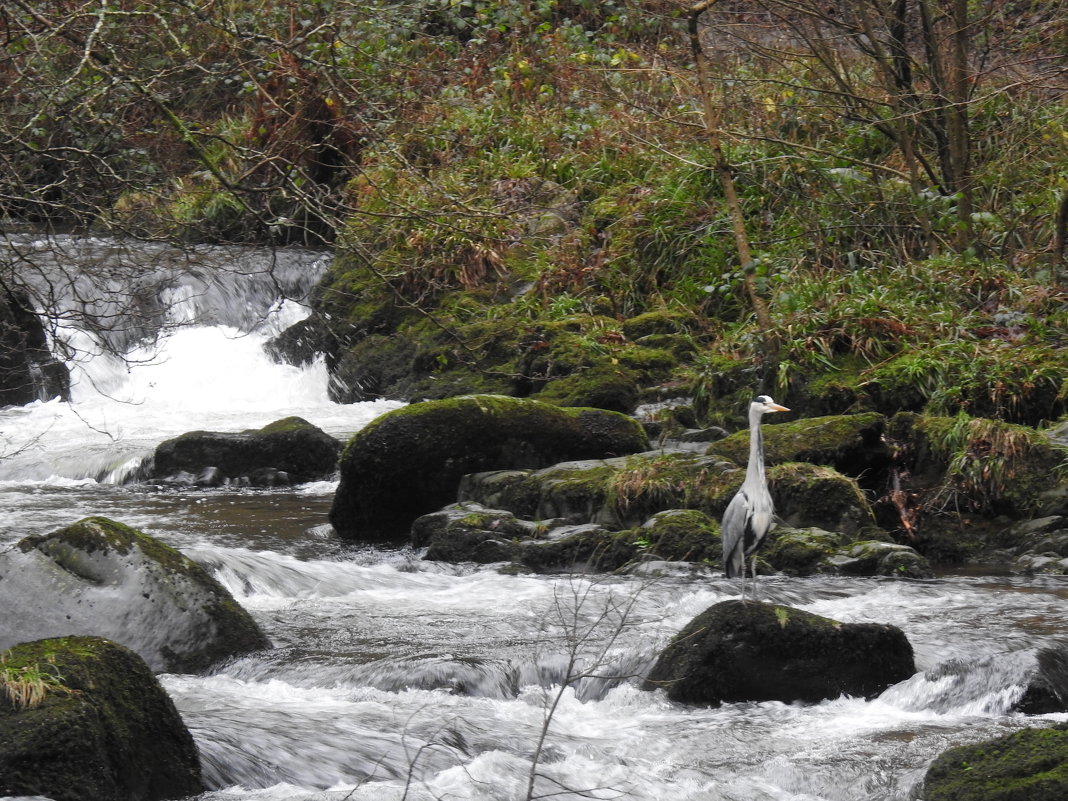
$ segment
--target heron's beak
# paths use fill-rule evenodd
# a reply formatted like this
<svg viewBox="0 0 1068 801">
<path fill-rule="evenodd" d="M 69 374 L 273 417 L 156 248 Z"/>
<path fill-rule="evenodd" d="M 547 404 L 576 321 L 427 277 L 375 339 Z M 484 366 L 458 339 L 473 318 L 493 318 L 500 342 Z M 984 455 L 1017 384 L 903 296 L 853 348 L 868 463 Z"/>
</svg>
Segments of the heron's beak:
<svg viewBox="0 0 1068 801">
<path fill-rule="evenodd" d="M 779 412 L 787 412 L 791 411 L 790 409 L 781 405 L 775 403 L 771 403 L 767 405 L 770 411 Z"/>
</svg>

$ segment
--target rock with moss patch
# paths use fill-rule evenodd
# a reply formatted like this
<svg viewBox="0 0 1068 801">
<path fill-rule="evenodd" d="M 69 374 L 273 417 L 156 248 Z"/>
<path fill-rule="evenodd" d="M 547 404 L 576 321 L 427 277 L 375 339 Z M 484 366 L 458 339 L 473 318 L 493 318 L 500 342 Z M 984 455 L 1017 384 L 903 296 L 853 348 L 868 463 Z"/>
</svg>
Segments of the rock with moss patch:
<svg viewBox="0 0 1068 801">
<path fill-rule="evenodd" d="M 1068 797 L 1068 722 L 1049 727 L 1025 729 L 1006 736 L 974 744 L 952 748 L 940 755 L 929 767 L 924 780 L 923 797 L 928 801 L 1062 801 Z"/>
<path fill-rule="evenodd" d="M 537 400 L 561 406 L 595 407 L 625 413 L 632 412 L 639 402 L 639 388 L 635 375 L 627 369 L 614 366 L 604 366 L 580 372 L 551 381 L 535 396 Z"/>
<path fill-rule="evenodd" d="M 769 487 L 775 503 L 776 512 L 785 525 L 798 528 L 815 527 L 854 536 L 866 528 L 875 525 L 874 513 L 864 494 L 855 481 L 828 467 L 804 463 L 784 463 L 770 468 L 767 472 Z"/>
<path fill-rule="evenodd" d="M 775 529 L 771 532 L 765 545 L 759 553 L 760 559 L 775 570 L 791 576 L 805 576 L 815 574 L 837 572 L 830 563 L 830 558 L 843 543 L 843 536 L 839 533 L 827 531 L 817 527 L 797 528 L 783 526 Z"/>
<path fill-rule="evenodd" d="M 854 477 L 864 475 L 870 479 L 885 474 L 890 464 L 890 453 L 882 437 L 886 422 L 884 415 L 873 413 L 856 414 L 803 419 L 791 422 L 766 424 L 763 428 L 766 464 L 772 465 L 787 462 L 803 462 L 834 467 L 838 472 Z M 728 458 L 743 467 L 748 460 L 749 434 L 747 430 L 738 432 L 710 446 L 708 453 Z"/>
<path fill-rule="evenodd" d="M 468 473 L 509 468 L 538 468 L 569 459 L 600 458 L 647 449 L 647 437 L 637 422 L 623 415 L 599 409 L 578 408 L 566 409 L 532 400 L 497 396 L 469 396 L 416 404 L 384 414 L 353 436 L 340 458 L 341 477 L 329 518 L 341 537 L 377 540 L 405 537 L 414 519 L 456 501 L 461 478 Z"/>
<path fill-rule="evenodd" d="M 206 570 L 174 549 L 130 527 L 102 517 L 90 517 L 49 534 L 24 538 L 13 549 L 0 554 L 0 606 L 7 611 L 7 622 L 0 633 L 0 649 L 30 640 L 75 634 L 106 637 L 137 652 L 154 671 L 195 672 L 228 657 L 271 646 L 252 618 Z"/>
<path fill-rule="evenodd" d="M 906 545 L 876 540 L 853 542 L 829 558 L 830 564 L 839 572 L 846 575 L 893 576 L 903 578 L 929 578 L 934 574 L 927 560 L 914 549 Z"/>
<path fill-rule="evenodd" d="M 537 530 L 536 524 L 518 519 L 511 512 L 487 508 L 475 503 L 457 503 L 439 511 L 422 516 L 413 522 L 411 530 L 412 545 L 417 548 L 428 547 L 424 559 L 432 561 L 491 563 L 512 560 L 518 551 L 517 540 L 534 536 Z"/>
<path fill-rule="evenodd" d="M 184 475 L 196 477 L 206 475 L 206 469 L 213 468 L 218 477 L 216 483 L 244 480 L 255 485 L 299 483 L 327 478 L 334 474 L 342 443 L 303 419 L 295 416 L 276 421 L 260 429 L 234 433 L 194 431 L 163 442 L 156 449 L 153 460 L 152 475 L 160 479 Z"/>
<path fill-rule="evenodd" d="M 722 540 L 717 522 L 706 513 L 695 509 L 669 509 L 655 514 L 637 529 L 631 530 L 635 545 L 639 548 L 644 559 L 650 560 L 676 562 L 683 561 L 719 565 L 722 555 Z"/>
<path fill-rule="evenodd" d="M 845 624 L 790 607 L 755 602 L 727 601 L 711 606 L 685 626 L 659 657 L 643 686 L 647 689 L 663 688 L 672 701 L 704 705 L 749 701 L 815 702 L 844 695 L 872 698 L 890 686 L 911 676 L 915 671 L 912 647 L 902 631 L 894 626 L 878 624 Z"/>
<path fill-rule="evenodd" d="M 132 651 L 103 639 L 92 637 L 64 637 L 21 644 L 3 653 L 0 669 L 0 796 L 44 796 L 59 801 L 160 801 L 191 796 L 204 791 L 197 749 L 174 705 L 144 662 Z"/>
</svg>

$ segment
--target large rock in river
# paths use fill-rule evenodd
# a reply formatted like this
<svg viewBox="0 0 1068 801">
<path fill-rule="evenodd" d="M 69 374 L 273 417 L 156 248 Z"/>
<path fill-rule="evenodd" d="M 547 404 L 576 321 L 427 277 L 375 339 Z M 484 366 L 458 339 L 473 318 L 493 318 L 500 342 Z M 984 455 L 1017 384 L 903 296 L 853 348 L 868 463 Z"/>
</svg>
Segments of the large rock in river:
<svg viewBox="0 0 1068 801">
<path fill-rule="evenodd" d="M 61 801 L 153 801 L 191 796 L 203 791 L 198 751 L 171 700 L 142 660 L 134 652 L 106 640 L 93 637 L 69 637 L 22 644 L 5 652 L 0 667 L 0 796 L 39 796 Z"/>
<path fill-rule="evenodd" d="M 229 433 L 223 432 L 193 431 L 163 442 L 156 449 L 153 461 L 152 476 L 160 478 L 188 475 L 191 482 L 201 476 L 200 483 L 223 483 L 227 481 L 247 479 L 250 484 L 299 483 L 330 477 L 335 472 L 338 455 L 342 447 L 339 441 L 300 417 L 289 417 L 274 422 L 260 429 Z"/>
<path fill-rule="evenodd" d="M 509 468 L 539 468 L 567 460 L 596 459 L 638 452 L 650 447 L 644 431 L 635 420 L 620 413 L 588 408 L 562 408 L 532 400 L 492 395 L 475 395 L 411 405 L 383 415 L 353 436 L 340 458 L 340 482 L 330 514 L 331 523 L 342 537 L 378 540 L 404 536 L 415 519 L 455 501 L 460 480 L 467 473 Z"/>
<path fill-rule="evenodd" d="M 710 607 L 687 624 L 660 656 L 644 685 L 645 689 L 665 688 L 669 698 L 679 702 L 708 705 L 747 701 L 814 702 L 843 695 L 872 697 L 915 673 L 913 649 L 900 628 L 878 624 L 845 624 L 793 608 L 750 601 L 726 601 Z"/>
<path fill-rule="evenodd" d="M 1025 729 L 1000 738 L 950 749 L 939 756 L 929 768 L 924 781 L 923 796 L 927 801 L 1062 801 L 1068 797 L 1068 723 L 1061 723 L 1052 727 Z"/>
<path fill-rule="evenodd" d="M 270 647 L 269 641 L 249 615 L 207 571 L 174 549 L 134 529 L 102 517 L 91 517 L 49 534 L 24 538 L 12 549 L 0 554 L 0 607 L 6 619 L 0 630 L 0 649 L 41 638 L 95 634 L 133 649 L 154 671 L 195 672 L 229 656 Z"/>
<path fill-rule="evenodd" d="M 20 292 L 2 292 L 0 296 L 0 405 L 24 405 L 37 400 L 48 400 L 58 396 L 66 399 L 69 395 L 69 373 L 67 367 L 53 358 L 48 346 L 46 332 L 39 318 L 33 312 L 29 296 Z"/>
</svg>

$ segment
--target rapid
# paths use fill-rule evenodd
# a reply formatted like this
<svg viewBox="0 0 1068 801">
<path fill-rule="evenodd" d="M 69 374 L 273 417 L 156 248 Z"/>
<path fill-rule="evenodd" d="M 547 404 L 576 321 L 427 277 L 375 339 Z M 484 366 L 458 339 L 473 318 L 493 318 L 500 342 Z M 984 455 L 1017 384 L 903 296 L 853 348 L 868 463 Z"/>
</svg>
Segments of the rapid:
<svg viewBox="0 0 1068 801">
<path fill-rule="evenodd" d="M 914 646 L 919 673 L 870 700 L 845 697 L 817 704 L 745 703 L 710 709 L 683 707 L 639 688 L 639 678 L 674 634 L 707 606 L 740 595 L 740 585 L 710 571 L 624 576 L 508 574 L 495 566 L 423 562 L 418 551 L 346 543 L 334 537 L 326 518 L 336 481 L 273 489 L 177 489 L 129 481 L 158 442 L 189 430 L 243 431 L 295 413 L 342 439 L 398 404 L 385 402 L 339 405 L 330 400 L 322 361 L 299 368 L 274 362 L 263 351 L 264 342 L 309 312 L 303 301 L 328 262 L 321 253 L 198 248 L 190 254 L 69 237 L 39 244 L 41 263 L 58 252 L 67 260 L 150 259 L 161 266 L 149 293 L 159 312 L 155 329 L 123 325 L 100 332 L 59 318 L 52 333 L 71 353 L 71 402 L 54 399 L 0 410 L 0 548 L 91 515 L 109 516 L 173 545 L 211 571 L 262 626 L 275 648 L 221 664 L 209 674 L 160 676 L 200 748 L 208 791 L 200 801 L 422 801 L 432 799 L 626 799 L 685 801 L 901 801 L 918 798 L 926 765 L 945 748 L 1065 719 L 1068 715 L 1023 716 L 1009 711 L 1023 691 L 1022 665 L 1031 651 L 1059 640 L 1068 626 L 1068 582 L 1058 577 L 947 575 L 924 581 L 859 578 L 761 578 L 762 597 L 847 622 L 889 622 L 902 628 Z M 106 307 L 108 286 L 80 287 L 79 297 Z M 99 345 L 106 336 L 127 358 L 116 358 Z M 19 246 L 32 253 L 36 240 L 29 236 Z"/>
</svg>

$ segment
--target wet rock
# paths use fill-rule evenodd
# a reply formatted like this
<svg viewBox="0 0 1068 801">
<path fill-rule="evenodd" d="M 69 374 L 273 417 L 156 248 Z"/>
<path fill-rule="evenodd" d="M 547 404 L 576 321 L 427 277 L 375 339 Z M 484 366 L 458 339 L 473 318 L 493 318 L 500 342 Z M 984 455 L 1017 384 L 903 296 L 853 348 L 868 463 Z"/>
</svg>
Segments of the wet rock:
<svg viewBox="0 0 1068 801">
<path fill-rule="evenodd" d="M 178 551 L 134 529 L 103 517 L 91 517 L 49 534 L 24 538 L 11 550 L 0 553 L 0 607 L 6 611 L 6 624 L 0 631 L 0 649 L 26 641 L 72 634 L 102 636 L 134 650 L 154 671 L 196 672 L 230 656 L 270 647 L 270 643 L 249 615 L 208 572 Z"/>
<path fill-rule="evenodd" d="M 1014 706 L 1014 710 L 1027 714 L 1043 714 L 1068 712 L 1068 645 L 1059 644 L 1039 650 L 1035 655 L 1033 667 L 1028 671 L 1024 694 Z"/>
<path fill-rule="evenodd" d="M 32 305 L 26 294 L 6 292 L 0 296 L 0 405 L 23 405 L 39 400 L 49 400 L 57 396 L 67 401 L 69 397 L 69 373 L 66 366 L 54 359 L 48 347 L 46 332 L 39 318 L 32 311 Z"/>
<path fill-rule="evenodd" d="M 661 654 L 643 686 L 648 690 L 663 688 L 672 701 L 705 705 L 747 701 L 814 702 L 843 695 L 872 697 L 915 673 L 912 647 L 901 630 L 893 626 L 877 624 L 845 624 L 793 608 L 756 602 L 728 601 L 710 607 L 687 624 Z"/>
<path fill-rule="evenodd" d="M 1000 541 L 1011 549 L 1016 557 L 1013 569 L 1018 572 L 1029 574 L 1046 574 L 1063 575 L 1068 574 L 1068 518 L 1058 515 L 1053 515 L 1017 523 L 1001 535 Z"/>
<path fill-rule="evenodd" d="M 632 371 L 613 365 L 606 365 L 577 373 L 551 381 L 534 397 L 540 401 L 566 407 L 593 407 L 629 414 L 637 405 L 641 395 L 636 374 Z"/>
<path fill-rule="evenodd" d="M 424 559 L 434 561 L 490 563 L 513 560 L 518 550 L 516 541 L 521 537 L 529 537 L 535 532 L 536 526 L 525 521 L 520 521 L 510 512 L 485 508 L 475 503 L 460 503 L 418 518 L 412 525 L 412 547 L 428 547 Z"/>
<path fill-rule="evenodd" d="M 774 570 L 792 576 L 802 576 L 838 572 L 829 560 L 843 544 L 843 535 L 816 527 L 803 528 L 779 527 L 772 531 L 765 546 L 759 553 L 760 559 Z"/>
<path fill-rule="evenodd" d="M 565 409 L 548 404 L 503 396 L 477 395 L 416 404 L 384 414 L 353 436 L 340 458 L 340 482 L 329 517 L 341 537 L 379 541 L 404 536 L 416 518 L 456 501 L 461 478 L 467 473 L 512 468 L 539 468 L 569 459 L 595 459 L 643 450 L 649 446 L 643 430 L 633 419 L 614 412 L 586 408 Z"/>
<path fill-rule="evenodd" d="M 952 748 L 942 754 L 931 764 L 924 779 L 923 796 L 927 801 L 1061 801 L 1068 796 L 1068 724 L 1062 723 L 1048 728 L 1025 729 L 1006 736 L 974 744 Z"/>
<path fill-rule="evenodd" d="M 204 791 L 197 749 L 172 702 L 144 662 L 133 651 L 96 637 L 64 637 L 21 644 L 6 651 L 0 669 L 4 689 L 0 690 L 0 796 L 39 796 L 61 801 L 160 801 L 191 796 Z M 32 679 L 36 681 L 37 697 L 22 692 Z"/>
<path fill-rule="evenodd" d="M 928 561 L 914 549 L 905 545 L 881 541 L 872 540 L 852 543 L 846 548 L 831 556 L 828 562 L 838 572 L 846 575 L 893 576 L 905 578 L 931 578 L 933 572 Z"/>
<path fill-rule="evenodd" d="M 197 486 L 216 486 L 246 478 L 252 486 L 271 486 L 306 482 L 330 477 L 334 474 L 342 443 L 300 417 L 289 417 L 272 423 L 260 429 L 234 433 L 193 431 L 161 443 L 155 450 L 151 475 L 164 482 L 181 483 L 180 478 L 189 475 Z"/>
</svg>

